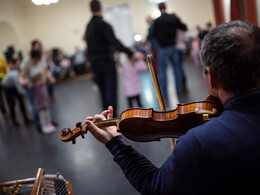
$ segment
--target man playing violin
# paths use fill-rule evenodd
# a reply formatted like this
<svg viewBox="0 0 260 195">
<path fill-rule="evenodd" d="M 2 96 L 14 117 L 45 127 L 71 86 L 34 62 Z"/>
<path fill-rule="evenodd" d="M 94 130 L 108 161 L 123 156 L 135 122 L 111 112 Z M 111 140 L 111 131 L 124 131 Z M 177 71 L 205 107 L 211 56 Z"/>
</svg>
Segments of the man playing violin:
<svg viewBox="0 0 260 195">
<path fill-rule="evenodd" d="M 219 98 L 223 106 L 223 112 L 217 117 L 215 117 L 205 123 L 190 130 L 183 136 L 178 139 L 174 151 L 160 168 L 155 167 L 152 163 L 130 146 L 125 143 L 121 135 L 117 131 L 115 126 L 111 126 L 106 128 L 99 128 L 92 122 L 112 118 L 114 108 L 110 107 L 99 115 L 92 117 L 87 117 L 85 122 L 89 127 L 91 132 L 95 138 L 104 144 L 112 154 L 115 160 L 121 168 L 129 181 L 140 193 L 145 194 L 244 194 L 259 194 L 260 156 L 260 92 L 259 88 L 260 74 L 260 32 L 259 28 L 248 23 L 237 21 L 233 21 L 218 26 L 211 30 L 204 39 L 201 52 L 201 60 L 203 68 L 203 73 L 209 94 Z"/>
</svg>

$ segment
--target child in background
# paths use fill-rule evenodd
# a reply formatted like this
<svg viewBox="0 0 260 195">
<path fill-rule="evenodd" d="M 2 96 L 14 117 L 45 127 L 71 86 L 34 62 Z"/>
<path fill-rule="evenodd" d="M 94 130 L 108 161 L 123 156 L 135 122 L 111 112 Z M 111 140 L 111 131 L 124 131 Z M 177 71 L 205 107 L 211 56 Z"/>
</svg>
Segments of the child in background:
<svg viewBox="0 0 260 195">
<path fill-rule="evenodd" d="M 20 125 L 19 124 L 16 119 L 15 107 L 16 99 L 18 100 L 20 108 L 21 111 L 24 119 L 24 123 L 27 124 L 31 123 L 30 122 L 27 115 L 26 110 L 24 99 L 25 94 L 26 96 L 26 92 L 25 90 L 19 82 L 19 73 L 18 66 L 16 62 L 16 60 L 11 60 L 9 63 L 9 67 L 10 69 L 6 76 L 3 78 L 2 82 L 2 86 L 3 86 L 6 98 L 9 108 L 11 114 L 11 118 L 14 125 L 16 126 Z"/>
<path fill-rule="evenodd" d="M 141 87 L 140 78 L 140 72 L 147 70 L 147 67 L 145 62 L 144 61 L 144 54 L 140 53 L 141 52 L 136 52 L 134 55 L 134 61 L 133 59 L 129 59 L 129 60 L 121 64 L 123 70 L 124 80 L 124 84 L 125 94 L 127 98 L 128 102 L 130 108 L 133 107 L 133 102 L 136 101 L 138 106 L 141 107 L 142 107 L 140 100 Z"/>
<path fill-rule="evenodd" d="M 26 88 L 32 92 L 33 106 L 38 115 L 40 120 L 41 130 L 43 133 L 47 134 L 55 132 L 56 128 L 54 126 L 51 121 L 50 108 L 51 103 L 50 98 L 48 91 L 48 85 L 47 87 L 48 82 L 52 84 L 56 82 L 54 78 L 49 71 L 46 63 L 42 57 L 42 51 L 38 49 L 32 49 L 30 53 L 30 57 L 23 60 L 21 66 L 21 70 L 19 80 L 22 85 Z"/>
<path fill-rule="evenodd" d="M 195 37 L 192 42 L 192 54 L 195 65 L 199 65 L 200 63 L 199 55 L 200 49 L 200 41 L 198 37 Z"/>
</svg>

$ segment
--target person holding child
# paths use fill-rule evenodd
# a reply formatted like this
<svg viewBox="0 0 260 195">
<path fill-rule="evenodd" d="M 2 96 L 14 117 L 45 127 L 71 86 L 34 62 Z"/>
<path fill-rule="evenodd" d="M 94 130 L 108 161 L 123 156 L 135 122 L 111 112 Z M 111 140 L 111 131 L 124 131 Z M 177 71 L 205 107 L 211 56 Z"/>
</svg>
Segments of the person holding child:
<svg viewBox="0 0 260 195">
<path fill-rule="evenodd" d="M 54 83 L 55 79 L 48 70 L 46 62 L 42 58 L 42 51 L 39 49 L 32 49 L 30 53 L 30 58 L 25 59 L 21 65 L 21 71 L 19 80 L 21 84 L 29 90 L 31 90 L 33 94 L 33 98 L 35 109 L 40 119 L 41 131 L 46 134 L 51 133 L 55 131 L 55 126 L 51 123 L 50 110 L 50 104 L 51 104 L 49 95 L 48 90 L 48 83 Z"/>
</svg>

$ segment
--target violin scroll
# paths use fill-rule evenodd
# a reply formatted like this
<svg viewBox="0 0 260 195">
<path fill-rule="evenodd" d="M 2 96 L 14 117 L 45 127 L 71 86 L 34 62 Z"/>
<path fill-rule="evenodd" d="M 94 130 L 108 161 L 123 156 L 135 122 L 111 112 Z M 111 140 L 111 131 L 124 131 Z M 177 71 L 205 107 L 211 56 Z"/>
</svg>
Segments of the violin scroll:
<svg viewBox="0 0 260 195">
<path fill-rule="evenodd" d="M 64 128 L 60 131 L 59 135 L 59 139 L 64 142 L 67 142 L 72 141 L 73 144 L 77 143 L 76 142 L 76 138 L 79 136 L 81 136 L 84 140 L 85 136 L 83 135 L 87 133 L 87 125 L 82 125 L 81 121 L 80 123 L 79 121 L 76 125 L 76 129 L 75 127 L 72 131 L 70 128 Z"/>
<path fill-rule="evenodd" d="M 88 128 L 87 124 L 82 125 L 81 121 L 76 124 L 76 129 L 75 127 L 72 131 L 70 128 L 64 128 L 60 131 L 59 135 L 59 139 L 64 142 L 67 142 L 72 141 L 73 145 L 74 144 L 76 143 L 76 139 L 79 135 L 80 136 L 83 138 L 85 138 L 84 134 L 86 134 L 88 130 Z M 115 125 L 116 127 L 119 120 L 118 118 L 113 118 L 115 119 L 108 119 L 108 120 L 93 122 L 99 127 L 105 127 Z"/>
</svg>

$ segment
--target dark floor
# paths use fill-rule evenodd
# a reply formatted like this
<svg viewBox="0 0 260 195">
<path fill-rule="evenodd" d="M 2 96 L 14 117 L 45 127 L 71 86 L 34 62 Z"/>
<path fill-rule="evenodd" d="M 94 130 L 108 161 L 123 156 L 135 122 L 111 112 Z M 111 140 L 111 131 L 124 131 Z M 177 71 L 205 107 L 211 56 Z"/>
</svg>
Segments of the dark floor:
<svg viewBox="0 0 260 195">
<path fill-rule="evenodd" d="M 55 101 L 52 108 L 53 119 L 58 123 L 58 129 L 56 133 L 49 135 L 44 135 L 38 132 L 33 125 L 27 127 L 22 125 L 18 128 L 14 128 L 10 121 L 5 121 L 0 115 L 0 160 L 1 164 L 0 169 L 0 183 L 6 181 L 34 177 L 39 167 L 44 168 L 46 173 L 54 173 L 59 172 L 72 183 L 73 190 L 76 195 L 104 195 L 139 194 L 131 186 L 125 178 L 120 169 L 113 161 L 112 156 L 102 144 L 97 141 L 88 133 L 84 140 L 79 137 L 75 146 L 74 144 L 61 142 L 58 137 L 59 130 L 65 127 L 69 127 L 74 128 L 75 123 L 79 121 L 84 121 L 85 117 L 94 115 L 101 112 L 101 108 L 99 100 L 99 95 L 97 91 L 93 90 L 93 85 L 91 79 L 86 76 L 81 76 L 55 85 Z M 186 71 L 188 92 L 180 98 L 179 102 L 184 103 L 190 101 L 206 99 L 207 95 L 201 69 L 193 64 L 192 62 L 186 61 L 184 67 Z M 151 160 L 155 165 L 160 166 L 166 159 L 170 153 L 170 144 L 168 139 L 164 139 L 160 142 L 140 143 L 134 142 L 126 139 L 126 141 L 132 145 Z M 142 97 L 144 107 L 148 108 L 152 107 L 159 111 L 157 99 L 150 77 L 149 72 L 142 73 L 142 84 L 143 88 Z M 172 77 L 169 81 L 169 93 L 171 98 L 169 107 L 173 109 L 178 101 L 174 92 L 174 86 Z M 127 108 L 126 100 L 124 96 L 122 83 L 121 81 L 119 95 L 119 113 Z M 120 73 L 120 81 L 123 79 Z"/>
</svg>

